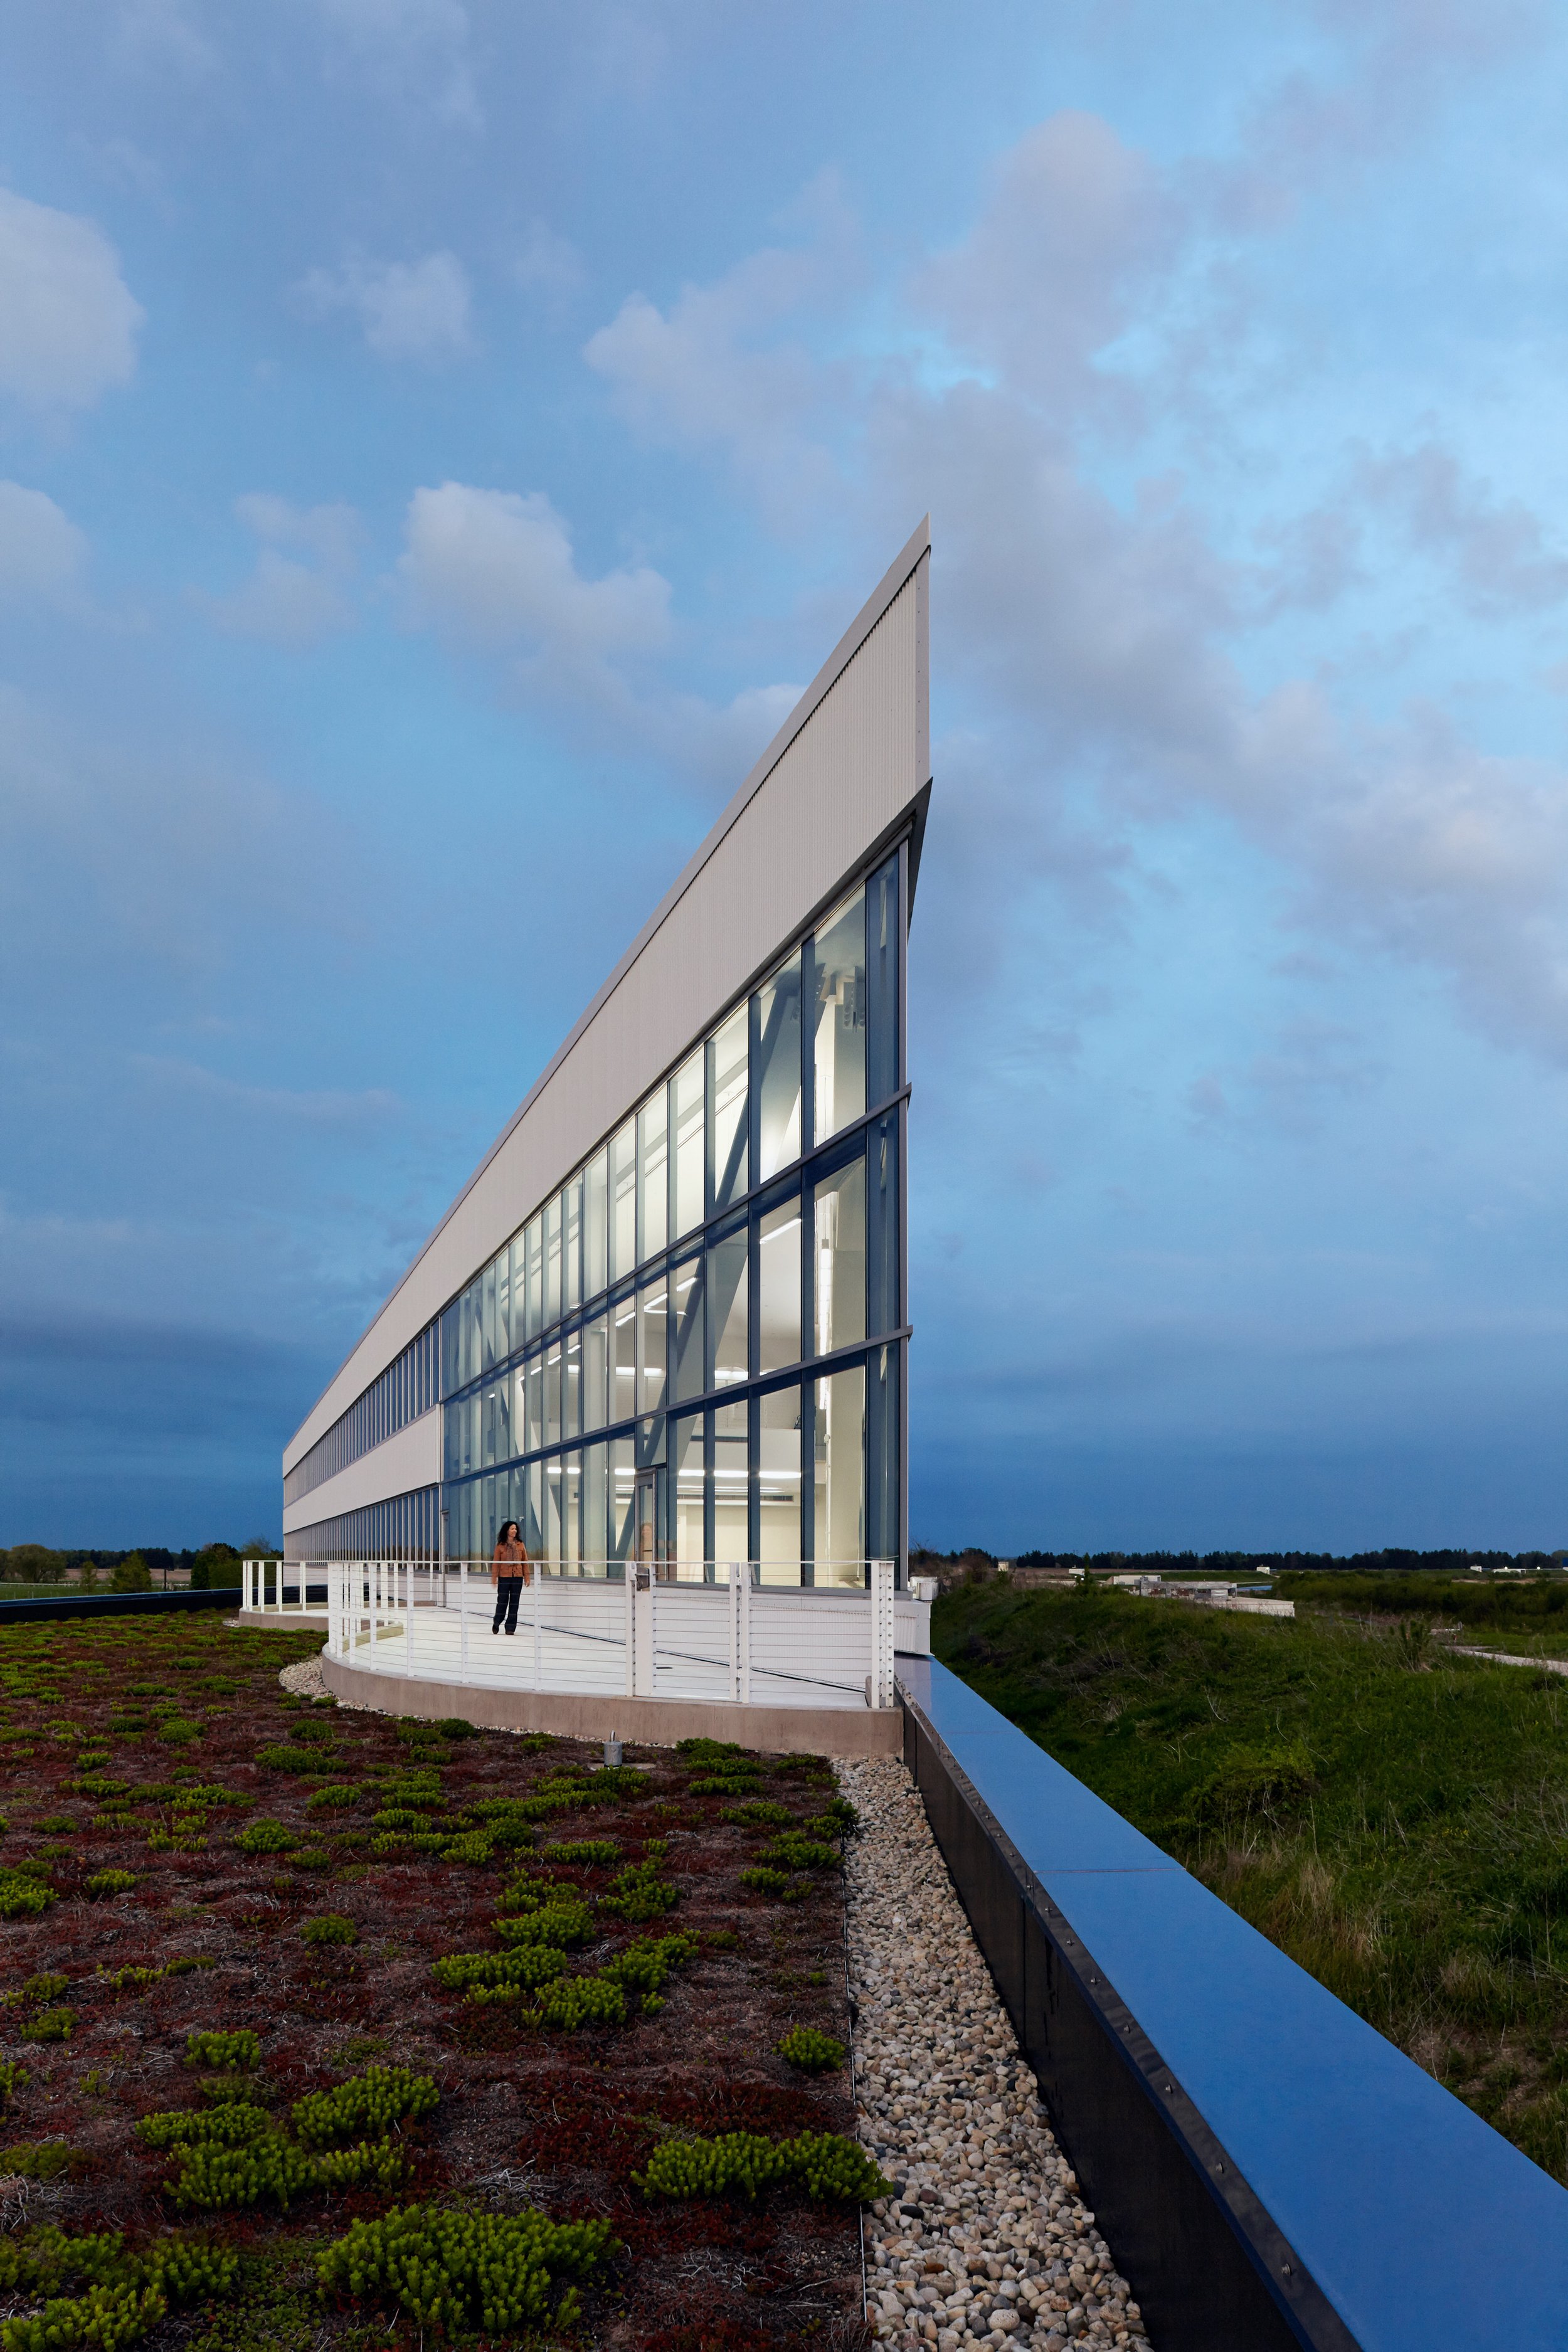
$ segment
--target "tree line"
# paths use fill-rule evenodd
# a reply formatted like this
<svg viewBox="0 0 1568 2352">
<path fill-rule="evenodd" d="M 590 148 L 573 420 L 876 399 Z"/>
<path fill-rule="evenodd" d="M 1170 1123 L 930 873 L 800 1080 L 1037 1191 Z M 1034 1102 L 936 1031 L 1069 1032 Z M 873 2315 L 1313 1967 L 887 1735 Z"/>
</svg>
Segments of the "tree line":
<svg viewBox="0 0 1568 2352">
<path fill-rule="evenodd" d="M 194 1590 L 222 1590 L 240 1584 L 240 1561 L 246 1558 L 279 1558 L 279 1547 L 264 1538 L 239 1548 L 216 1540 L 196 1549 L 174 1550 L 164 1547 L 146 1546 L 128 1550 L 59 1549 L 28 1542 L 0 1549 L 0 1581 L 128 1591 L 151 1590 L 173 1572 Z"/>
</svg>

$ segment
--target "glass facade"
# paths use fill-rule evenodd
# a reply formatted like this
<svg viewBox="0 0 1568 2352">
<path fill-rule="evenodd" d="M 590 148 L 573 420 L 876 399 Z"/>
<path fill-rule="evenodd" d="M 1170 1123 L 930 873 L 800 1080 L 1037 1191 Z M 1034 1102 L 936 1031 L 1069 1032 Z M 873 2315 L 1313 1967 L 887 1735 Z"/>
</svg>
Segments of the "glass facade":
<svg viewBox="0 0 1568 2352">
<path fill-rule="evenodd" d="M 294 1503 L 437 1404 L 438 1398 L 438 1327 L 433 1322 L 416 1339 L 284 1476 L 284 1506 Z"/>
<path fill-rule="evenodd" d="M 447 1557 L 486 1557 L 504 1519 L 518 1518 L 531 1550 L 560 1572 L 620 1577 L 628 1559 L 649 1559 L 662 1577 L 711 1580 L 732 1561 L 752 1561 L 764 1582 L 861 1584 L 868 1558 L 901 1558 L 902 959 L 905 917 L 902 852 L 896 852 L 834 906 L 574 1171 L 438 1318 Z"/>
</svg>

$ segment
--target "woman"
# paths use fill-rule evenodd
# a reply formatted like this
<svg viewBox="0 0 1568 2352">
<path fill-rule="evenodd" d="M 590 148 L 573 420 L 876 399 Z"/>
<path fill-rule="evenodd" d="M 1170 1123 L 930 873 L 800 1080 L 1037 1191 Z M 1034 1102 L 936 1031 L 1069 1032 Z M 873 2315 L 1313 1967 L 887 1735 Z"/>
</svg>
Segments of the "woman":
<svg viewBox="0 0 1568 2352">
<path fill-rule="evenodd" d="M 510 1519 L 502 1526 L 490 1563 L 490 1578 L 498 1594 L 491 1634 L 500 1633 L 504 1618 L 507 1635 L 515 1635 L 520 1598 L 523 1583 L 531 1577 L 531 1562 L 516 1519 Z"/>
</svg>

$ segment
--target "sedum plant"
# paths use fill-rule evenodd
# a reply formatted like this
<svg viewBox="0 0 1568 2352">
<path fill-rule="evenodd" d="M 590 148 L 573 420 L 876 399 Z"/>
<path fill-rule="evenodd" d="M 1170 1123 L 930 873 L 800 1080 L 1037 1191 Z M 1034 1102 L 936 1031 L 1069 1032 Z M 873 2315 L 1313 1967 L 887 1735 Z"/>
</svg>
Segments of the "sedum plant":
<svg viewBox="0 0 1568 2352">
<path fill-rule="evenodd" d="M 784 2034 L 776 2045 L 779 2054 L 799 2071 L 811 2074 L 837 2071 L 842 2067 L 846 2054 L 844 2044 L 834 2037 L 809 2027 L 795 2027 Z"/>
<path fill-rule="evenodd" d="M 416 2330 L 511 2341 L 542 2331 L 563 2332 L 576 2326 L 582 2314 L 574 2288 L 558 2293 L 561 2276 L 579 2276 L 604 2262 L 616 2247 L 610 2225 L 601 2221 L 555 2223 L 532 2211 L 511 2216 L 455 2212 L 412 2205 L 372 2221 L 361 2221 L 318 2258 L 318 2280 L 323 2297 L 367 2303 L 387 2310 Z"/>
<path fill-rule="evenodd" d="M 435 2111 L 440 2096 L 433 2078 L 399 2067 L 371 2067 L 331 2089 L 309 2095 L 295 2103 L 290 2118 L 297 2137 L 306 2147 L 321 2148 L 371 2137 L 384 2137 L 404 2121 L 418 2121 Z"/>
<path fill-rule="evenodd" d="M 733 2132 L 712 2138 L 668 2138 L 655 2149 L 644 2172 L 633 2176 L 647 2197 L 715 2197 L 739 2191 L 754 2200 L 759 2189 L 780 2184 L 800 2185 L 811 2198 L 865 2202 L 890 2193 L 890 2186 L 858 2144 L 839 2135 L 805 2133 L 778 2142 L 747 2132 Z"/>
</svg>

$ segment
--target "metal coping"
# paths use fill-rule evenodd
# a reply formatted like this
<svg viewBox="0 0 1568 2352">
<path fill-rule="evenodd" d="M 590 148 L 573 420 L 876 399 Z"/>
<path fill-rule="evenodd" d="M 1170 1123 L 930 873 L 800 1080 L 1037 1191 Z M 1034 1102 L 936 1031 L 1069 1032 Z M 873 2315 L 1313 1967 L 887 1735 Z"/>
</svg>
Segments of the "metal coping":
<svg viewBox="0 0 1568 2352">
<path fill-rule="evenodd" d="M 242 1587 L 73 1595 L 11 1601 L 0 1599 L 0 1625 L 79 1616 L 178 1612 L 202 1609 L 237 1607 L 241 1600 Z"/>
<path fill-rule="evenodd" d="M 1100 2084 L 1120 2074 L 1137 2086 L 1135 2101 L 1091 2099 L 1052 2116 L 1070 2158 L 1114 2179 L 1129 2116 L 1157 2116 L 1167 2157 L 1148 2178 L 1149 2133 L 1139 2131 L 1143 2193 L 1182 2194 L 1182 2173 L 1203 2187 L 1237 2258 L 1267 2291 L 1288 2337 L 1320 2352 L 1405 2352 L 1460 2340 L 1474 2352 L 1561 2340 L 1568 2292 L 1568 2193 L 936 1661 L 900 1660 L 899 1688 L 918 1747 L 986 1846 L 992 1874 L 1017 1897 L 1008 1920 L 973 1916 L 973 1928 L 1031 2058 L 1043 2039 L 1007 1981 L 1026 1981 L 1026 1947 L 1033 1935 L 1092 2030 Z M 1218 2300 L 1223 2281 L 1131 2277 L 1151 2327 L 1172 2352 L 1238 2340 L 1216 2323 L 1199 2325 L 1205 2288 Z M 1158 2303 L 1173 2304 L 1163 2328 L 1155 2325 Z"/>
</svg>

